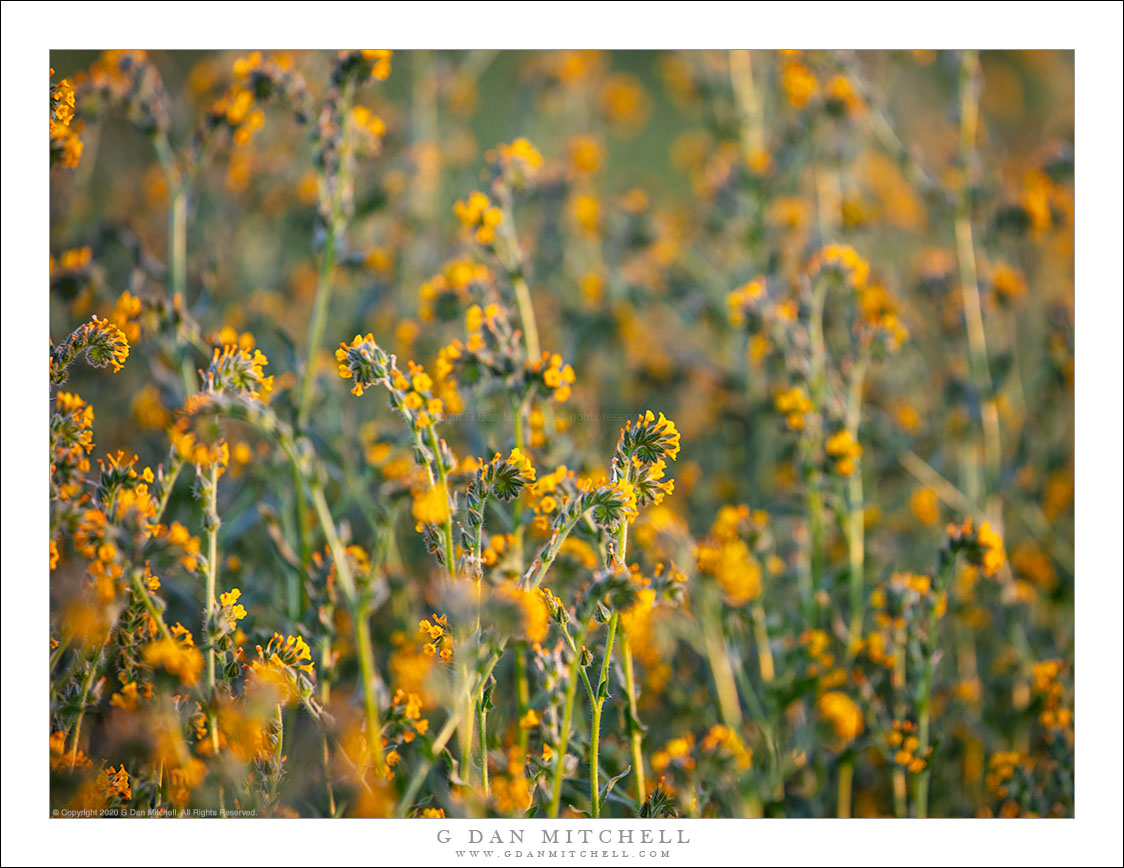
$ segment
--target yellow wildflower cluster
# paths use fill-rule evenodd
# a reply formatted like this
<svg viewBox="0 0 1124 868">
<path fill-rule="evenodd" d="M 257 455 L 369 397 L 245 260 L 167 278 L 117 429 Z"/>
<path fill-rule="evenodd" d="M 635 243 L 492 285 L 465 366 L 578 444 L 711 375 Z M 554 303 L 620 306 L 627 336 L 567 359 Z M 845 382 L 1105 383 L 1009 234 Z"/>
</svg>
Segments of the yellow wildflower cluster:
<svg viewBox="0 0 1124 868">
<path fill-rule="evenodd" d="M 528 367 L 541 376 L 543 383 L 547 389 L 551 390 L 553 399 L 560 403 L 567 401 L 570 396 L 572 385 L 575 380 L 575 373 L 571 365 L 564 363 L 560 354 L 544 352 L 541 358 L 535 363 L 528 362 Z"/>
<path fill-rule="evenodd" d="M 759 277 L 744 283 L 728 294 L 726 300 L 729 320 L 733 325 L 740 326 L 746 323 L 746 311 L 751 308 L 753 303 L 764 296 L 765 290 L 765 280 Z"/>
<path fill-rule="evenodd" d="M 493 154 L 487 155 L 492 159 L 497 160 L 501 169 L 517 187 L 524 181 L 534 177 L 543 164 L 543 158 L 541 154 L 529 140 L 523 137 L 518 137 L 509 143 L 499 145 Z"/>
<path fill-rule="evenodd" d="M 854 701 L 847 694 L 840 691 L 828 691 L 820 696 L 817 706 L 820 712 L 831 725 L 837 738 L 844 742 L 850 742 L 856 739 L 864 730 L 864 721 L 862 711 Z"/>
<path fill-rule="evenodd" d="M 657 772 L 663 772 L 673 765 L 687 770 L 693 769 L 696 764 L 695 758 L 691 755 L 695 745 L 695 737 L 693 733 L 688 732 L 684 736 L 672 738 L 665 743 L 664 747 L 653 752 L 651 756 L 651 765 L 653 770 Z"/>
<path fill-rule="evenodd" d="M 50 92 L 51 109 L 50 118 L 51 164 L 58 163 L 72 169 L 77 166 L 83 151 L 83 143 L 78 134 L 82 124 L 74 122 L 76 105 L 74 83 L 68 78 L 51 85 Z M 51 75 L 55 75 L 52 68 Z"/>
<path fill-rule="evenodd" d="M 853 81 L 845 75 L 837 74 L 830 79 L 825 88 L 825 97 L 828 109 L 843 114 L 854 116 L 861 114 L 864 109 L 863 101 Z"/>
<path fill-rule="evenodd" d="M 442 270 L 422 283 L 419 289 L 420 308 L 418 317 L 424 322 L 432 322 L 437 314 L 458 301 L 468 300 L 470 287 L 488 287 L 494 282 L 494 275 L 486 265 L 467 259 L 457 259 L 446 263 Z"/>
<path fill-rule="evenodd" d="M 850 476 L 855 470 L 855 462 L 862 454 L 862 446 L 855 439 L 849 430 L 841 429 L 826 440 L 824 445 L 825 453 L 835 460 L 834 469 L 841 476 Z"/>
<path fill-rule="evenodd" d="M 714 724 L 700 743 L 703 749 L 709 751 L 722 750 L 733 758 L 739 769 L 746 770 L 752 767 L 753 753 L 752 748 L 747 747 L 742 739 L 735 730 L 720 724 Z"/>
<path fill-rule="evenodd" d="M 422 648 L 426 656 L 439 656 L 442 661 L 447 663 L 451 661 L 453 657 L 452 637 L 448 627 L 447 615 L 438 615 L 434 613 L 430 619 L 424 619 L 419 622 L 419 631 L 429 639 Z"/>
<path fill-rule="evenodd" d="M 917 735 L 917 726 L 911 720 L 893 720 L 891 728 L 886 737 L 887 743 L 892 750 L 894 763 L 912 773 L 919 773 L 927 767 L 927 757 L 919 756 L 920 741 Z"/>
<path fill-rule="evenodd" d="M 179 811 L 224 808 L 270 816 L 677 818 L 753 813 L 812 816 L 1072 815 L 1074 790 L 1072 397 L 1074 385 L 1072 107 L 1063 101 L 1071 56 L 904 53 L 685 51 L 621 58 L 602 52 L 418 54 L 404 87 L 386 88 L 391 51 L 197 53 L 169 66 L 166 54 L 116 50 L 52 78 L 50 147 L 52 174 L 50 379 L 49 710 L 51 810 Z M 489 149 L 498 74 L 515 133 Z M 901 73 L 926 100 L 889 99 L 881 88 Z M 81 157 L 82 140 L 136 144 Z M 647 90 L 660 70 L 671 100 Z"/>
<path fill-rule="evenodd" d="M 169 628 L 171 634 L 161 637 L 146 647 L 144 653 L 145 662 L 152 667 L 162 667 L 180 679 L 183 684 L 190 686 L 196 683 L 203 668 L 204 661 L 201 652 L 196 648 L 191 632 L 178 623 Z"/>
<path fill-rule="evenodd" d="M 533 643 L 539 643 L 546 639 L 550 623 L 550 610 L 539 591 L 520 588 L 510 583 L 506 583 L 496 588 L 494 592 L 497 602 L 503 605 L 514 607 L 519 616 L 517 634 L 521 638 Z"/>
<path fill-rule="evenodd" d="M 480 191 L 473 191 L 466 200 L 458 200 L 454 206 L 454 212 L 463 227 L 474 230 L 474 236 L 478 242 L 484 245 L 491 245 L 495 240 L 496 227 L 500 225 L 503 219 L 503 213 L 500 208 L 492 204 L 488 196 Z"/>
<path fill-rule="evenodd" d="M 792 430 L 798 431 L 803 430 L 806 424 L 806 416 L 813 411 L 814 406 L 804 389 L 798 386 L 794 386 L 777 393 L 774 399 L 774 404 L 778 412 L 785 414 L 787 426 Z"/>
<path fill-rule="evenodd" d="M 245 666 L 247 673 L 246 694 L 261 698 L 272 704 L 285 705 L 291 704 L 311 692 L 311 684 L 304 678 L 313 674 L 314 668 L 310 647 L 300 635 L 283 635 L 275 632 L 264 649 L 260 645 L 256 646 L 257 658 Z"/>
<path fill-rule="evenodd" d="M 826 246 L 817 251 L 810 260 L 808 266 L 808 274 L 814 278 L 824 272 L 833 272 L 842 276 L 853 290 L 859 291 L 865 288 L 870 274 L 870 265 L 850 245 L 834 243 Z"/>
<path fill-rule="evenodd" d="M 789 102 L 792 106 L 798 109 L 805 107 L 817 94 L 819 90 L 819 83 L 814 73 L 803 63 L 794 57 L 790 57 L 782 64 L 781 80 L 782 87 Z"/>
<path fill-rule="evenodd" d="M 994 531 L 989 522 L 983 522 L 975 530 L 971 516 L 965 518 L 960 526 L 949 524 L 946 531 L 950 544 L 955 548 L 964 550 L 967 554 L 970 562 L 981 568 L 986 576 L 995 576 L 1007 561 L 1003 539 Z"/>
<path fill-rule="evenodd" d="M 376 142 L 386 134 L 386 123 L 381 117 L 373 112 L 367 106 L 357 105 L 352 110 L 352 119 L 356 126 L 365 132 L 370 138 Z"/>
<path fill-rule="evenodd" d="M 984 782 L 997 798 L 1002 799 L 1007 798 L 1009 791 L 1008 784 L 1019 769 L 1031 770 L 1032 763 L 1025 755 L 1017 751 L 1004 751 L 993 754 L 989 759 L 987 775 Z"/>
<path fill-rule="evenodd" d="M 69 365 L 83 354 L 90 365 L 99 368 L 110 366 L 115 373 L 122 370 L 130 351 L 129 341 L 123 331 L 107 319 L 99 319 L 95 314 L 90 322 L 78 327 L 64 342 L 52 348 L 50 359 L 50 376 L 52 384 L 60 384 L 65 382 Z"/>
<path fill-rule="evenodd" d="M 216 346 L 213 350 L 211 364 L 207 374 L 208 387 L 210 391 L 225 391 L 267 402 L 272 391 L 274 379 L 272 375 L 266 376 L 263 369 L 268 363 L 267 357 L 258 349 L 249 350 L 233 345 L 225 345 L 221 349 Z"/>
<path fill-rule="evenodd" d="M 1047 739 L 1053 739 L 1056 731 L 1061 731 L 1071 738 L 1073 734 L 1073 711 L 1063 705 L 1065 690 L 1060 680 L 1062 669 L 1062 662 L 1055 659 L 1034 663 L 1031 673 L 1033 693 L 1040 698 L 1044 707 L 1039 716 L 1039 722 L 1047 731 Z"/>
<path fill-rule="evenodd" d="M 438 526 L 443 524 L 450 515 L 447 495 L 441 486 L 428 484 L 423 482 L 413 488 L 412 514 L 416 522 L 416 528 L 419 533 L 423 531 L 424 526 Z"/>
<path fill-rule="evenodd" d="M 391 62 L 393 54 L 391 50 L 383 49 L 379 50 L 363 50 L 359 52 L 363 60 L 370 65 L 370 78 L 380 81 L 385 81 L 391 73 Z"/>
<path fill-rule="evenodd" d="M 745 541 L 739 538 L 723 541 L 705 542 L 696 548 L 696 563 L 700 572 L 714 577 L 732 605 L 743 605 L 759 597 L 762 592 L 762 570 L 759 562 L 753 555 Z"/>
<path fill-rule="evenodd" d="M 398 688 L 392 698 L 391 708 L 400 712 L 408 727 L 402 734 L 402 742 L 411 743 L 420 735 L 425 735 L 429 729 L 429 719 L 422 717 L 423 705 L 422 697 L 418 693 L 408 692 Z"/>
</svg>

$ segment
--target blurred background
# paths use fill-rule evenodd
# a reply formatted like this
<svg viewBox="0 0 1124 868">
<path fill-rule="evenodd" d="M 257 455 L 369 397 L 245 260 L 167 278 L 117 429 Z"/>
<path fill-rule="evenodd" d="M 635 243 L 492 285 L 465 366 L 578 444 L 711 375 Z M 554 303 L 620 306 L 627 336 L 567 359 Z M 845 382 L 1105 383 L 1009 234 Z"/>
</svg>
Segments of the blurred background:
<svg viewBox="0 0 1124 868">
<path fill-rule="evenodd" d="M 723 504 L 769 511 L 778 560 L 763 591 L 781 660 L 803 647 L 792 585 L 805 535 L 797 445 L 775 403 L 800 367 L 755 320 L 737 315 L 730 295 L 760 275 L 782 311 L 821 246 L 844 242 L 859 252 L 909 334 L 900 349 L 873 360 L 863 391 L 862 443 L 867 572 L 871 588 L 898 571 L 931 571 L 948 522 L 973 514 L 998 518 L 1009 561 L 987 592 L 970 573 L 952 587 L 955 646 L 943 665 L 944 750 L 949 756 L 933 811 L 950 816 L 1002 809 L 987 758 L 1002 749 L 1046 750 L 1031 724 L 1040 709 L 1030 686 L 1033 664 L 1056 659 L 1071 674 L 1073 618 L 1073 52 L 980 52 L 977 75 L 966 75 L 961 52 L 412 52 L 395 52 L 389 77 L 361 84 L 350 214 L 318 365 L 314 437 L 339 485 L 337 504 L 361 544 L 370 493 L 399 475 L 409 449 L 383 399 L 356 401 L 336 375 L 332 349 L 358 332 L 373 332 L 382 347 L 430 366 L 440 348 L 462 333 L 467 294 L 432 284 L 451 262 L 484 259 L 460 229 L 452 204 L 488 182 L 491 150 L 523 136 L 543 155 L 543 166 L 516 198 L 514 215 L 544 348 L 560 353 L 577 373 L 571 399 L 532 417 L 536 463 L 603 473 L 623 420 L 651 407 L 672 417 L 683 435 L 674 495 L 650 522 L 652 535 L 673 525 L 702 540 Z M 313 132 L 330 77 L 335 52 L 265 52 L 304 81 L 302 93 L 262 100 L 262 119 L 193 149 L 202 120 L 227 90 L 242 52 L 149 52 L 167 97 L 116 104 L 98 88 L 99 52 L 52 52 L 53 81 L 74 81 L 81 154 L 75 166 L 51 172 L 51 340 L 58 341 L 93 314 L 128 323 L 120 295 L 168 300 L 169 184 L 149 127 L 157 115 L 183 163 L 199 167 L 187 204 L 186 279 L 182 301 L 209 344 L 248 332 L 269 358 L 278 413 L 291 416 L 304 361 L 322 245 Z M 76 365 L 67 386 L 95 406 L 97 454 L 124 449 L 154 466 L 168 451 L 166 429 L 183 398 L 182 370 L 206 366 L 206 356 L 138 325 L 128 365 L 116 376 Z M 259 624 L 295 623 L 290 571 L 257 504 L 288 510 L 276 480 L 284 458 L 235 430 L 236 455 L 219 495 L 226 585 L 238 584 Z M 431 570 L 407 512 L 391 510 L 388 567 L 395 603 L 378 616 L 386 637 L 428 611 L 420 578 Z M 503 394 L 465 390 L 468 413 L 442 428 L 458 457 L 508 449 Z M 975 368 L 971 315 L 965 316 L 958 220 L 971 226 L 988 377 L 984 387 Z M 845 373 L 854 362 L 844 314 L 828 308 L 826 326 L 834 364 Z M 827 591 L 843 593 L 847 558 L 843 531 L 828 529 Z M 187 622 L 197 607 L 197 588 L 170 575 L 165 585 L 171 606 Z M 888 795 L 858 782 L 856 811 L 889 812 Z M 1065 800 L 1038 784 L 1018 810 L 1048 812 Z M 825 811 L 813 788 L 776 812 L 817 815 Z M 990 467 L 980 433 L 992 411 L 998 420 L 998 454 Z M 181 485 L 169 512 L 191 526 L 192 491 Z M 688 704 L 657 700 L 673 728 L 690 719 Z M 695 658 L 668 650 L 667 667 L 690 676 Z M 963 142 L 965 105 L 979 106 L 975 140 Z"/>
</svg>

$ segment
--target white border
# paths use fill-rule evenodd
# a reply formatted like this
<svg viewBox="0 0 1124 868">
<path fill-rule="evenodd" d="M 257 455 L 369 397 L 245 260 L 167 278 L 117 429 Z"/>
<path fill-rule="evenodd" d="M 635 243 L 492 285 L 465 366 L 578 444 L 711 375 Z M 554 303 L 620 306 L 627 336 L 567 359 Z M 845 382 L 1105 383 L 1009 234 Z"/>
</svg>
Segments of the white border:
<svg viewBox="0 0 1124 868">
<path fill-rule="evenodd" d="M 130 853 L 161 861 L 274 863 L 463 864 L 435 838 L 437 829 L 510 828 L 514 822 L 301 821 L 281 827 L 204 821 L 206 827 L 145 823 L 112 829 L 103 821 L 49 822 L 42 721 L 46 562 L 47 510 L 41 425 L 46 409 L 42 361 L 47 324 L 48 175 L 42 133 L 43 88 L 49 48 L 337 47 L 342 34 L 363 34 L 380 46 L 398 48 L 545 48 L 910 47 L 1071 48 L 1076 50 L 1077 251 L 1076 258 L 1078 328 L 1076 474 L 1077 504 L 1077 819 L 1069 821 L 800 821 L 696 821 L 688 826 L 694 842 L 664 864 L 1121 864 L 1121 392 L 1121 6 L 1116 3 L 472 3 L 252 4 L 204 3 L 3 3 L 2 145 L 3 179 L 2 249 L 3 377 L 3 739 L 2 834 L 4 864 L 117 864 Z"/>
</svg>

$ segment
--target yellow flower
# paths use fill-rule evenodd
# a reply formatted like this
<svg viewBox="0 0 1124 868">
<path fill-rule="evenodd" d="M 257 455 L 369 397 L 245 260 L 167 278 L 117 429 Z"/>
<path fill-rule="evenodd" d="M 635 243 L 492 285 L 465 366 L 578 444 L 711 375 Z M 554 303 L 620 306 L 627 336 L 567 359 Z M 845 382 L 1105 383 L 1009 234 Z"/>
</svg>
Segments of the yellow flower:
<svg viewBox="0 0 1124 868">
<path fill-rule="evenodd" d="M 196 683 L 203 667 L 203 656 L 194 646 L 190 633 L 178 625 L 180 632 L 180 640 L 164 637 L 146 646 L 144 653 L 145 662 L 152 667 L 162 666 L 170 673 L 179 677 L 183 684 L 190 686 Z M 176 628 L 172 628 L 173 636 L 176 632 Z"/>
<path fill-rule="evenodd" d="M 794 386 L 777 394 L 774 400 L 775 406 L 778 411 L 786 415 L 786 423 L 791 430 L 802 430 L 805 426 L 805 416 L 812 411 L 813 405 L 810 399 L 801 387 Z"/>
<path fill-rule="evenodd" d="M 835 470 L 842 476 L 849 476 L 855 470 L 855 460 L 862 455 L 862 448 L 847 429 L 841 429 L 826 440 L 825 445 L 825 452 L 836 459 Z"/>
<path fill-rule="evenodd" d="M 817 79 L 810 69 L 802 63 L 796 60 L 788 60 L 782 68 L 782 87 L 791 105 L 796 108 L 802 108 L 817 94 L 819 86 Z"/>
<path fill-rule="evenodd" d="M 933 489 L 926 487 L 921 487 L 914 490 L 910 498 L 910 508 L 916 518 L 924 524 L 929 525 L 936 524 L 940 517 L 938 496 Z"/>
<path fill-rule="evenodd" d="M 422 525 L 442 525 L 449 516 L 449 509 L 448 500 L 444 490 L 439 486 L 427 487 L 414 491 L 412 511 L 413 516 L 418 524 L 419 530 Z"/>
<path fill-rule="evenodd" d="M 247 614 L 247 610 L 238 601 L 241 595 L 241 591 L 237 588 L 233 588 L 231 591 L 220 594 L 220 606 L 231 609 L 231 614 L 234 620 L 237 621 L 245 618 Z"/>
<path fill-rule="evenodd" d="M 839 691 L 829 691 L 821 696 L 818 703 L 818 707 L 822 715 L 831 723 L 837 737 L 846 743 L 852 741 L 860 735 L 864 728 L 864 724 L 862 712 L 852 699 L 846 694 Z"/>
</svg>

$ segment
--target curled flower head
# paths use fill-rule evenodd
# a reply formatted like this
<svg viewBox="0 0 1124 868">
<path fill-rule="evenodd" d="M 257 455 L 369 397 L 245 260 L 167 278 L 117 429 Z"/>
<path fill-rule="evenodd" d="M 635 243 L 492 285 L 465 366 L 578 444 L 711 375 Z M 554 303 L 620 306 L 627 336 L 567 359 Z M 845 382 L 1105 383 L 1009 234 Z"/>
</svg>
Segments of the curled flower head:
<svg viewBox="0 0 1124 868">
<path fill-rule="evenodd" d="M 389 372 L 393 363 L 391 359 L 376 343 L 371 333 L 364 336 L 357 334 L 349 344 L 341 343 L 335 354 L 338 365 L 338 372 L 342 378 L 355 380 L 352 393 L 360 397 L 366 389 L 375 384 L 388 382 Z"/>
<path fill-rule="evenodd" d="M 585 491 L 585 501 L 592 510 L 594 519 L 598 525 L 610 529 L 617 527 L 623 521 L 631 521 L 638 516 L 636 488 L 626 478 L 620 478 L 614 481 L 606 482 L 596 486 L 589 486 Z"/>
<path fill-rule="evenodd" d="M 274 633 L 264 650 L 259 644 L 256 649 L 258 657 L 247 666 L 249 678 L 246 687 L 248 694 L 258 694 L 263 691 L 272 693 L 271 700 L 277 699 L 281 704 L 288 704 L 311 693 L 312 683 L 307 677 L 313 674 L 314 668 L 310 647 L 301 636 Z"/>
<path fill-rule="evenodd" d="M 981 568 L 986 576 L 993 576 L 1000 570 L 1006 561 L 1006 556 L 1003 539 L 991 526 L 989 522 L 983 522 L 976 529 L 970 516 L 959 526 L 950 524 L 947 528 L 948 544 L 952 552 L 963 552 L 972 564 Z"/>
<path fill-rule="evenodd" d="M 827 245 L 818 251 L 809 262 L 808 271 L 810 276 L 815 277 L 821 274 L 835 274 L 855 291 L 862 290 L 866 286 L 870 271 L 869 263 L 864 259 L 849 245 L 836 243 Z"/>
<path fill-rule="evenodd" d="M 206 374 L 209 388 L 213 392 L 230 392 L 266 401 L 273 388 L 273 375 L 265 376 L 264 366 L 268 364 L 268 358 L 258 349 L 249 350 L 232 345 L 226 345 L 221 349 L 215 346 L 210 366 Z"/>
<path fill-rule="evenodd" d="M 409 365 L 409 376 L 398 369 L 395 357 L 387 354 L 376 344 L 372 335 L 356 335 L 350 345 L 342 343 L 336 353 L 339 375 L 346 379 L 351 378 L 356 380 L 351 392 L 359 397 L 372 385 L 381 384 L 388 389 L 392 406 L 401 413 L 408 423 L 415 429 L 428 428 L 446 412 L 445 400 L 459 400 L 455 390 L 455 383 L 442 376 L 439 384 L 419 365 L 411 361 Z"/>
<path fill-rule="evenodd" d="M 488 489 L 489 493 L 506 501 L 511 501 L 520 494 L 525 487 L 534 483 L 536 479 L 536 471 L 528 456 L 516 447 L 505 459 L 498 452 L 484 471 L 484 484 Z"/>
<path fill-rule="evenodd" d="M 675 460 L 680 450 L 680 434 L 672 421 L 666 418 L 662 412 L 657 416 L 649 409 L 637 418 L 635 424 L 630 421 L 621 431 L 617 446 L 617 454 L 630 460 L 634 458 L 644 463 L 652 464 L 662 460 Z"/>
<path fill-rule="evenodd" d="M 130 351 L 128 339 L 122 330 L 107 320 L 93 316 L 90 322 L 79 327 L 62 343 L 53 348 L 50 359 L 50 378 L 52 383 L 58 385 L 67 380 L 67 368 L 83 353 L 91 366 L 101 368 L 110 366 L 115 373 L 122 369 Z"/>
</svg>

